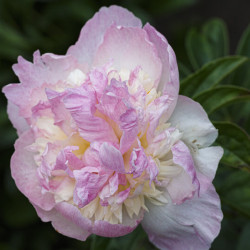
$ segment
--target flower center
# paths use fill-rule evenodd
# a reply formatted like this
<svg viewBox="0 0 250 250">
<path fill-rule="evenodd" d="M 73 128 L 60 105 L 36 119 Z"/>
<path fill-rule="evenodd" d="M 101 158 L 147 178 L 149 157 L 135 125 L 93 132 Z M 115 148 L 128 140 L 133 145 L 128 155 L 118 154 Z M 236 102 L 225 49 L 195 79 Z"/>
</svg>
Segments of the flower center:
<svg viewBox="0 0 250 250">
<path fill-rule="evenodd" d="M 58 92 L 48 92 L 49 108 L 37 119 L 34 127 L 38 128 L 36 142 L 29 148 L 38 152 L 36 161 L 43 192 L 49 192 L 54 193 L 56 202 L 66 201 L 78 207 L 82 215 L 92 220 L 104 220 L 114 224 L 121 223 L 126 216 L 138 216 L 140 212 L 148 209 L 145 205 L 145 197 L 158 206 L 169 202 L 160 190 L 165 182 L 171 181 L 172 176 L 179 174 L 180 169 L 173 164 L 171 150 L 171 145 L 181 136 L 178 131 L 171 130 L 170 125 L 160 119 L 164 112 L 164 104 L 153 83 L 139 67 L 131 72 L 124 70 L 119 72 L 106 68 L 90 72 L 87 76 L 77 69 L 70 74 L 65 85 L 75 87 Z"/>
</svg>

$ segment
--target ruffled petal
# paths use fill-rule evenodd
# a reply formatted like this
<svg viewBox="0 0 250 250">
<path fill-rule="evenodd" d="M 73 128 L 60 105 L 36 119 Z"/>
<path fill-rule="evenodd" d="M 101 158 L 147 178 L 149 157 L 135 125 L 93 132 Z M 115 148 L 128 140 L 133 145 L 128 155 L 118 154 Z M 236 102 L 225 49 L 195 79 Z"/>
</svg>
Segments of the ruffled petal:
<svg viewBox="0 0 250 250">
<path fill-rule="evenodd" d="M 210 121 L 206 113 L 199 103 L 196 102 L 187 97 L 183 96 L 179 96 L 174 112 L 171 116 L 169 121 L 171 125 L 179 129 L 183 133 L 182 140 L 189 146 L 194 149 L 199 148 L 207 147 L 211 145 L 216 139 L 218 134 L 217 130 Z"/>
<path fill-rule="evenodd" d="M 11 159 L 11 173 L 14 180 L 19 190 L 34 204 L 45 210 L 49 210 L 53 208 L 55 204 L 54 197 L 52 194 L 48 193 L 42 194 L 41 187 L 38 176 L 37 171 L 37 166 L 34 160 L 34 153 L 28 151 L 26 147 L 34 142 L 33 134 L 30 129 L 21 135 L 15 144 L 15 151 Z"/>
<path fill-rule="evenodd" d="M 117 138 L 111 126 L 103 119 L 94 115 L 96 110 L 96 101 L 95 92 L 90 89 L 85 89 L 88 87 L 80 87 L 82 88 L 71 89 L 68 94 L 64 98 L 64 102 L 65 106 L 69 111 L 79 129 L 80 134 L 82 138 L 89 142 L 96 141 L 104 141 L 117 142 Z"/>
<path fill-rule="evenodd" d="M 99 47 L 94 60 L 94 66 L 102 66 L 112 61 L 112 66 L 119 71 L 124 70 L 133 71 L 137 66 L 141 66 L 142 69 L 157 86 L 159 80 L 161 75 L 162 64 L 157 54 L 157 52 L 154 46 L 148 39 L 147 33 L 143 30 L 138 28 L 125 28 L 121 27 L 111 26 L 105 34 L 103 43 Z"/>
<path fill-rule="evenodd" d="M 125 9 L 117 6 L 110 6 L 109 8 L 103 7 L 95 14 L 93 18 L 88 21 L 82 29 L 78 40 L 76 44 L 70 47 L 67 54 L 73 55 L 76 59 L 77 58 L 80 63 L 87 63 L 91 66 L 93 59 L 100 44 L 102 43 L 104 35 L 107 29 L 112 25 L 120 26 L 125 27 L 142 27 L 141 21 L 132 14 L 132 13 Z"/>
<path fill-rule="evenodd" d="M 109 173 L 100 173 L 97 168 L 93 167 L 86 167 L 79 170 L 74 170 L 73 173 L 76 180 L 76 186 L 74 192 L 74 200 L 75 204 L 77 204 L 79 208 L 81 208 L 85 206 L 93 200 L 94 200 L 103 187 L 104 185 L 107 181 L 109 177 Z"/>
<path fill-rule="evenodd" d="M 164 206 L 156 206 L 151 203 L 147 202 L 146 206 L 147 206 L 150 212 L 145 213 L 142 225 L 146 232 L 148 233 L 150 241 L 156 245 L 159 249 L 180 250 L 194 250 L 192 249 L 206 250 L 210 248 L 210 244 L 217 236 L 220 230 L 220 225 L 223 215 L 221 211 L 219 198 L 213 186 L 211 185 L 207 192 L 198 197 L 186 201 L 180 205 L 174 205 L 170 203 Z"/>
</svg>

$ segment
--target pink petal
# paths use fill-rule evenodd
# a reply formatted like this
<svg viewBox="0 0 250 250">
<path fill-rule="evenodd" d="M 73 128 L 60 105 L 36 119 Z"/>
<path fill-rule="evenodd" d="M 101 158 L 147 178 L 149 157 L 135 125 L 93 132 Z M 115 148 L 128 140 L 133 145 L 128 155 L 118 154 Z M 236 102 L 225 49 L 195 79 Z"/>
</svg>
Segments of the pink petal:
<svg viewBox="0 0 250 250">
<path fill-rule="evenodd" d="M 45 83 L 50 84 L 56 84 L 59 80 L 64 81 L 67 77 L 70 71 L 72 71 L 76 66 L 76 62 L 74 58 L 69 55 L 65 56 L 61 56 L 50 53 L 47 53 L 41 56 L 39 51 L 36 51 L 33 56 L 33 64 L 27 61 L 21 57 L 18 57 L 18 64 L 13 65 L 13 69 L 19 78 L 21 83 L 28 87 L 32 88 L 41 86 Z"/>
<path fill-rule="evenodd" d="M 131 188 L 130 187 L 125 190 L 118 193 L 116 197 L 115 201 L 117 204 L 121 204 L 126 200 L 130 193 Z"/>
<path fill-rule="evenodd" d="M 98 172 L 97 168 L 93 168 L 89 167 L 89 170 L 94 169 L 91 171 L 86 171 L 85 167 L 79 170 L 74 170 L 73 173 L 76 180 L 76 185 L 74 193 L 74 201 L 78 206 L 80 208 L 84 207 L 86 205 L 96 198 L 99 192 L 100 192 L 104 185 L 107 181 L 109 177 L 109 173 L 104 173 Z"/>
<path fill-rule="evenodd" d="M 130 156 L 130 164 L 132 171 L 134 179 L 135 178 L 137 178 L 141 176 L 141 175 L 146 169 L 148 165 L 148 160 L 146 155 L 142 147 L 138 148 L 134 148 Z"/>
<path fill-rule="evenodd" d="M 122 154 L 126 152 L 131 146 L 134 142 L 137 137 L 138 132 L 138 123 L 137 114 L 135 110 L 136 109 L 127 109 L 127 111 L 123 114 L 121 115 L 119 120 L 120 122 L 120 128 L 123 132 L 122 136 L 120 140 L 120 150 Z"/>
<path fill-rule="evenodd" d="M 27 122 L 24 118 L 20 116 L 19 112 L 19 108 L 14 104 L 10 101 L 8 101 L 7 111 L 9 118 L 11 121 L 13 125 L 16 129 L 19 136 L 24 132 L 29 129 L 29 126 Z"/>
<path fill-rule="evenodd" d="M 105 32 L 104 40 L 100 47 L 99 47 L 94 60 L 94 66 L 102 66 L 108 63 L 112 60 L 112 64 L 117 71 L 126 69 L 130 71 L 134 70 L 137 66 L 141 66 L 142 70 L 147 73 L 152 81 L 157 85 L 161 75 L 162 64 L 158 57 L 157 52 L 154 46 L 148 39 L 147 33 L 143 30 L 139 28 L 127 28 L 112 26 Z"/>
<path fill-rule="evenodd" d="M 64 101 L 65 107 L 69 110 L 79 129 L 80 135 L 86 140 L 90 142 L 95 141 L 104 141 L 117 142 L 117 138 L 112 128 L 106 121 L 99 117 L 93 116 L 96 110 L 96 106 L 95 108 L 96 103 L 95 92 L 86 86 L 70 90 L 68 94 L 64 97 Z"/>
<path fill-rule="evenodd" d="M 70 47 L 67 54 L 73 55 L 76 59 L 77 58 L 80 63 L 88 63 L 91 67 L 93 59 L 100 44 L 102 43 L 104 35 L 107 29 L 112 25 L 122 26 L 127 27 L 141 27 L 141 21 L 132 14 L 132 13 L 125 9 L 117 6 L 111 6 L 108 8 L 104 7 L 100 9 L 100 11 L 95 14 L 93 18 L 88 21 L 82 29 L 78 40 L 76 44 Z"/>
<path fill-rule="evenodd" d="M 161 79 L 158 86 L 158 90 L 165 94 L 169 95 L 170 98 L 174 100 L 169 109 L 169 115 L 167 118 L 170 116 L 174 109 L 178 95 L 179 89 L 179 77 L 178 66 L 176 60 L 175 54 L 173 50 L 163 35 L 162 35 L 154 29 L 151 25 L 147 23 L 144 27 L 148 35 L 150 40 L 155 46 L 158 52 L 159 58 L 161 59 L 162 65 L 162 72 Z"/>
<path fill-rule="evenodd" d="M 53 208 L 55 204 L 54 198 L 52 194 L 48 193 L 42 194 L 41 188 L 39 180 L 37 173 L 37 166 L 34 160 L 34 153 L 27 151 L 26 147 L 34 142 L 33 134 L 30 129 L 21 135 L 15 144 L 15 151 L 11 159 L 11 173 L 14 180 L 19 190 L 34 204 L 45 210 L 49 210 Z"/>
<path fill-rule="evenodd" d="M 100 100 L 99 104 L 96 105 L 96 106 L 100 112 L 101 112 L 107 116 L 114 121 L 119 121 L 120 116 L 126 112 L 126 111 L 131 105 L 129 101 L 129 96 L 128 89 L 125 83 L 126 82 L 120 82 L 114 79 L 112 79 L 110 84 L 105 90 Z"/>
<path fill-rule="evenodd" d="M 38 215 L 41 219 L 43 222 L 47 222 L 51 221 L 52 222 L 52 226 L 60 233 L 66 236 L 74 238 L 83 241 L 85 241 L 90 234 L 87 230 L 90 226 L 90 221 L 87 221 L 87 219 L 85 219 L 84 226 L 83 225 L 82 227 L 83 223 L 81 223 L 81 226 L 77 224 L 72 220 L 68 217 L 64 216 L 60 213 L 58 213 L 56 209 L 53 209 L 49 211 L 42 210 L 42 209 L 34 205 L 35 208 Z M 81 220 L 83 220 L 82 217 Z"/>
<path fill-rule="evenodd" d="M 18 107 L 19 111 L 19 116 L 25 117 L 30 117 L 32 113 L 32 106 L 33 101 L 31 101 L 32 103 L 30 103 L 30 98 L 32 92 L 31 88 L 24 87 L 23 84 L 11 84 L 4 86 L 2 91 L 6 96 L 8 100 L 9 101 Z M 35 106 L 38 102 L 38 100 L 37 99 L 34 103 Z"/>
<path fill-rule="evenodd" d="M 58 126 L 68 135 L 70 135 L 71 132 L 72 134 L 72 128 L 71 121 L 72 121 L 70 113 L 65 107 L 63 101 L 63 99 L 67 92 L 59 93 L 50 89 L 46 89 L 46 94 L 49 102 L 51 106 L 51 110 L 54 115 L 54 124 Z"/>
<path fill-rule="evenodd" d="M 101 70 L 94 69 L 94 70 L 90 72 L 89 76 L 91 83 L 95 90 L 97 95 L 98 100 L 100 99 L 103 94 L 104 91 L 107 86 L 108 82 L 107 74 L 106 73 L 101 71 Z"/>
<path fill-rule="evenodd" d="M 121 224 L 111 224 L 105 221 L 95 221 L 92 229 L 92 233 L 102 236 L 107 237 L 117 237 L 125 235 L 133 231 L 138 225 L 141 221 L 143 217 L 143 212 L 141 211 L 138 217 L 132 219 L 127 215 L 126 217 L 123 213 L 123 223 Z"/>
<path fill-rule="evenodd" d="M 100 162 L 102 166 L 111 170 L 115 171 L 119 173 L 126 173 L 123 159 L 121 152 L 113 146 L 108 143 L 104 142 L 106 143 L 103 143 L 100 149 L 99 155 L 100 159 Z"/>
<path fill-rule="evenodd" d="M 195 186 L 198 191 L 199 191 L 199 189 L 200 185 L 196 175 L 196 172 L 192 156 L 188 148 L 182 141 L 179 141 L 173 145 L 171 149 L 173 156 L 173 162 L 178 165 L 182 167 L 187 174 L 191 177 L 192 182 Z"/>
<path fill-rule="evenodd" d="M 37 211 L 40 217 L 45 221 L 52 221 L 52 225 L 60 232 L 68 236 L 76 238 L 81 240 L 85 240 L 89 234 L 88 233 L 92 233 L 98 235 L 106 237 L 117 237 L 125 235 L 133 231 L 141 221 L 143 217 L 143 213 L 141 212 L 138 217 L 131 219 L 127 216 L 123 216 L 123 224 L 111 224 L 105 221 L 96 221 L 92 224 L 90 220 L 82 216 L 78 208 L 70 204 L 65 202 L 61 202 L 56 205 L 55 210 L 55 214 L 52 209 L 51 213 L 46 213 L 39 211 Z M 63 222 L 69 221 L 69 229 L 71 228 L 75 229 L 72 232 L 62 227 L 66 225 L 63 223 L 61 224 L 57 216 L 58 214 L 65 218 Z M 84 235 L 80 236 L 82 232 Z"/>
<path fill-rule="evenodd" d="M 155 136 L 155 131 L 157 127 L 167 121 L 167 119 L 170 115 L 172 113 L 168 113 L 171 111 L 170 108 L 173 103 L 175 100 L 170 97 L 167 95 L 163 95 L 156 99 L 149 105 L 147 110 L 149 118 L 149 127 L 147 133 L 147 140 L 150 144 Z"/>
<path fill-rule="evenodd" d="M 80 148 L 76 146 L 69 146 L 61 150 L 56 159 L 56 163 L 53 170 L 64 170 L 69 176 L 73 178 L 74 177 L 73 172 L 74 170 L 78 170 L 84 167 L 84 163 L 71 151 L 77 150 Z"/>
<path fill-rule="evenodd" d="M 76 63 L 72 56 L 59 56 L 52 54 L 45 54 L 41 56 L 39 51 L 34 52 L 34 62 L 33 64 L 27 61 L 21 57 L 18 57 L 18 63 L 13 66 L 14 71 L 19 78 L 21 83 L 19 84 L 10 84 L 4 87 L 3 90 L 8 100 L 9 100 L 20 108 L 20 115 L 27 118 L 32 115 L 31 109 L 41 101 L 46 101 L 47 97 L 45 93 L 45 88 L 49 86 L 51 87 L 56 85 L 61 80 L 61 87 L 64 87 L 63 83 L 71 71 L 76 68 Z"/>
<path fill-rule="evenodd" d="M 210 121 L 206 113 L 199 103 L 196 102 L 187 97 L 179 96 L 174 112 L 171 116 L 169 121 L 171 125 L 179 129 L 183 134 L 182 140 L 190 147 L 199 148 L 210 146 L 214 141 L 217 137 L 218 133 L 216 129 Z"/>
<path fill-rule="evenodd" d="M 163 206 L 156 206 L 149 202 L 145 205 L 149 208 L 149 213 L 145 213 L 142 225 L 146 232 L 148 233 L 150 241 L 156 245 L 160 249 L 182 250 L 191 249 L 208 250 L 212 242 L 217 236 L 220 230 L 220 224 L 223 216 L 221 211 L 219 198 L 213 186 L 210 186 L 207 192 L 198 197 L 186 201 L 180 205 L 174 205 L 170 203 Z"/>
</svg>

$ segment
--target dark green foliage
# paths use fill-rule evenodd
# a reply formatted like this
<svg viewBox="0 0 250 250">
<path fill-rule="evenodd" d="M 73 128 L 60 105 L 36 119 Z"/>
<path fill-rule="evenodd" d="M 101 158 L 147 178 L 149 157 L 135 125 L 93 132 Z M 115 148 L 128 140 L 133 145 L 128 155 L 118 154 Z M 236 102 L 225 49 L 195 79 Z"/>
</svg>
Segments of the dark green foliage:
<svg viewBox="0 0 250 250">
<path fill-rule="evenodd" d="M 12 71 L 11 66 L 16 62 L 18 54 L 31 61 L 33 52 L 38 49 L 43 53 L 50 52 L 57 54 L 65 54 L 68 47 L 76 41 L 82 26 L 101 6 L 115 4 L 121 5 L 128 8 L 145 22 L 156 24 L 160 17 L 174 17 L 176 24 L 174 28 L 182 34 L 176 32 L 169 41 L 177 55 L 180 74 L 182 80 L 180 93 L 188 96 L 200 102 L 219 131 L 219 136 L 216 143 L 224 148 L 225 152 L 218 170 L 214 183 L 221 198 L 224 216 L 221 233 L 212 245 L 212 250 L 231 249 L 243 250 L 250 249 L 250 141 L 249 137 L 250 129 L 250 28 L 249 25 L 239 42 L 235 55 L 229 55 L 229 46 L 227 25 L 218 18 L 209 20 L 198 27 L 189 25 L 189 30 L 185 32 L 188 24 L 181 23 L 174 14 L 182 11 L 200 1 L 196 0 L 162 0 L 154 1 L 132 0 L 105 1 L 79 0 L 0 0 L 0 81 L 1 87 L 12 82 L 19 82 Z M 7 250 L 31 249 L 36 250 L 53 249 L 68 250 L 72 249 L 141 250 L 155 249 L 140 226 L 132 233 L 123 237 L 110 239 L 92 235 L 85 243 L 62 236 L 55 231 L 49 223 L 41 223 L 29 201 L 18 191 L 11 177 L 9 166 L 10 157 L 13 152 L 13 145 L 17 136 L 9 121 L 6 112 L 6 100 L 1 95 L 0 106 L 0 147 L 1 153 L 0 178 L 1 201 L 0 212 L 0 249 Z M 166 23 L 161 23 L 158 27 L 164 27 Z M 187 35 L 184 42 L 184 31 Z"/>
</svg>

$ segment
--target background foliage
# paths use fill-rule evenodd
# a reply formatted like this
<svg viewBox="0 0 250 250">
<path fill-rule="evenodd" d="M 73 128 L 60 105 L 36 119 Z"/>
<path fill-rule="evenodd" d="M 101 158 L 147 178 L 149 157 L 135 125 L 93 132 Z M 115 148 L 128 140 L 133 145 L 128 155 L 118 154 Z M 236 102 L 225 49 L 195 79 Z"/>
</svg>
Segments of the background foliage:
<svg viewBox="0 0 250 250">
<path fill-rule="evenodd" d="M 11 65 L 16 62 L 17 56 L 21 55 L 31 61 L 33 51 L 39 48 L 42 53 L 51 52 L 64 55 L 68 47 L 76 41 L 80 30 L 83 25 L 101 6 L 115 4 L 121 5 L 131 10 L 145 22 L 148 21 L 167 37 L 176 52 L 179 66 L 181 82 L 181 93 L 190 97 L 200 102 L 219 131 L 219 137 L 216 143 L 224 148 L 225 152 L 217 173 L 214 183 L 221 198 L 224 216 L 221 233 L 212 245 L 212 249 L 242 250 L 250 249 L 250 176 L 250 61 L 250 26 L 246 27 L 249 21 L 250 2 L 242 0 L 237 1 L 179 0 L 157 0 L 153 1 L 133 0 L 120 1 L 66 0 L 0 0 L 0 86 L 18 81 L 11 69 Z M 26 198 L 18 191 L 10 175 L 9 163 L 13 150 L 13 144 L 16 138 L 16 134 L 9 121 L 6 112 L 6 99 L 1 95 L 0 104 L 0 149 L 1 153 L 0 178 L 1 199 L 0 214 L 0 249 L 8 250 L 30 249 L 34 250 L 55 249 L 105 249 L 110 250 L 121 249 L 155 249 L 148 241 L 147 236 L 140 227 L 128 236 L 113 239 L 91 236 L 85 243 L 62 236 L 52 229 L 50 223 L 41 223 L 33 208 Z"/>
</svg>

